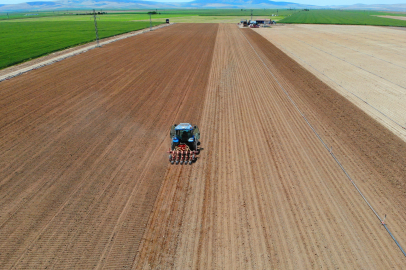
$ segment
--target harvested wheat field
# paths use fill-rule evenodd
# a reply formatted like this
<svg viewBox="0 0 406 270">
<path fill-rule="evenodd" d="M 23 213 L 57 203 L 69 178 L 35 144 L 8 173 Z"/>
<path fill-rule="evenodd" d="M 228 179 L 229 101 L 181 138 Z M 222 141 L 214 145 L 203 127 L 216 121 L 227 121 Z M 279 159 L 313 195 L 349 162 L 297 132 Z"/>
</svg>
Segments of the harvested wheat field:
<svg viewBox="0 0 406 270">
<path fill-rule="evenodd" d="M 307 269 L 317 268 L 366 269 L 399 269 L 406 266 L 406 259 L 379 220 L 387 215 L 385 222 L 402 247 L 406 247 L 406 185 L 406 143 L 383 125 L 254 31 L 227 24 L 183 24 L 168 27 L 113 43 L 0 83 L 0 134 L 2 151 L 0 157 L 0 268 L 32 269 L 36 268 L 75 269 Z M 199 125 L 202 134 L 199 159 L 193 165 L 170 165 L 167 159 L 170 125 L 187 121 Z M 375 210 L 375 215 L 336 161 L 335 156 Z"/>
<path fill-rule="evenodd" d="M 386 16 L 377 16 L 380 17 L 392 19 L 405 20 L 406 20 L 406 17 L 402 16 L 392 16 L 388 15 Z"/>
<path fill-rule="evenodd" d="M 406 31 L 386 27 L 330 25 L 284 25 L 266 29 L 264 28 L 255 30 L 313 74 L 389 129 L 406 142 L 406 58 Z"/>
</svg>

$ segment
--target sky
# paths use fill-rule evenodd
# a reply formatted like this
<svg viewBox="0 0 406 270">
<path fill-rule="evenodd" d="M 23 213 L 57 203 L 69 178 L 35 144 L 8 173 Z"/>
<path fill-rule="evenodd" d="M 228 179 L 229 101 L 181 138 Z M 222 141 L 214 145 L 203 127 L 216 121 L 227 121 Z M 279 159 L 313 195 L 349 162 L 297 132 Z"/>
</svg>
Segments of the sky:
<svg viewBox="0 0 406 270">
<path fill-rule="evenodd" d="M 332 0 L 328 1 L 318 0 L 308 0 L 310 1 L 303 0 L 299 0 L 295 1 L 295 0 L 290 1 L 288 0 L 284 0 L 282 1 L 288 2 L 292 2 L 300 4 L 305 4 L 322 6 L 339 5 L 345 5 L 362 4 L 366 4 L 370 5 L 375 4 L 393 4 L 406 3 L 406 0 Z M 275 1 L 277 0 L 272 0 Z"/>
<path fill-rule="evenodd" d="M 305 4 L 321 6 L 332 5 L 349 5 L 362 3 L 363 4 L 393 4 L 406 3 L 406 0 L 331 0 L 327 1 L 319 0 L 272 0 L 275 1 L 292 2 L 300 4 Z M 1 5 L 2 4 L 16 4 L 25 2 L 42 1 L 48 1 L 46 0 L 0 0 Z M 150 1 L 163 2 L 188 2 L 193 0 L 152 0 Z"/>
</svg>

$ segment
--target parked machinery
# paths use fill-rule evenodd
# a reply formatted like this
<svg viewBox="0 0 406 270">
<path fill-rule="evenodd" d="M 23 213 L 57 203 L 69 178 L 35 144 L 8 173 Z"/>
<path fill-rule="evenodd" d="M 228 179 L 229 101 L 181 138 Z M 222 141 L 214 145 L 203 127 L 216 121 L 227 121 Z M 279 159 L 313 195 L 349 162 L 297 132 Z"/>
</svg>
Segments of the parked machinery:
<svg viewBox="0 0 406 270">
<path fill-rule="evenodd" d="M 248 25 L 247 20 L 241 20 L 240 23 L 243 27 L 247 27 Z"/>
<path fill-rule="evenodd" d="M 259 24 L 255 21 L 250 21 L 250 28 L 259 28 Z"/>
</svg>

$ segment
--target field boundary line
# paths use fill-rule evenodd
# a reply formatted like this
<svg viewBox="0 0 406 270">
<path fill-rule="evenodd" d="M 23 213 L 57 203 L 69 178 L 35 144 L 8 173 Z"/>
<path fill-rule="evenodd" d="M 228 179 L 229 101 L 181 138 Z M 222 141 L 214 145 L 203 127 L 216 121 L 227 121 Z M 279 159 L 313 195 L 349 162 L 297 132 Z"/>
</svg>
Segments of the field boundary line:
<svg viewBox="0 0 406 270">
<path fill-rule="evenodd" d="M 253 50 L 257 56 L 275 80 L 279 86 L 283 91 L 289 100 L 305 121 L 317 137 L 339 166 L 353 185 L 363 199 L 379 220 L 396 244 L 406 258 L 406 253 L 397 241 L 387 226 L 384 221 L 378 214 L 366 198 L 342 165 L 333 153 L 331 148 L 329 148 L 320 136 L 315 129 L 310 123 L 302 111 L 298 107 L 289 94 L 276 78 L 276 77 L 266 64 L 262 59 L 250 42 L 241 30 L 240 30 L 242 34 Z"/>
<path fill-rule="evenodd" d="M 23 67 L 15 71 L 11 71 L 10 73 L 0 76 L 0 83 L 3 81 L 8 80 L 14 77 L 21 75 L 30 71 L 38 69 L 42 67 L 47 66 L 71 57 L 81 54 L 98 47 L 97 44 L 95 45 L 92 44 L 82 48 L 55 57 L 32 65 L 27 67 Z M 126 33 L 119 35 L 115 37 L 105 38 L 109 40 L 100 41 L 100 46 L 106 45 L 110 43 L 138 35 L 152 31 L 147 28 L 138 30 L 134 33 Z M 170 24 L 163 24 L 153 27 L 152 30 L 155 30 L 160 28 L 167 27 L 175 23 Z M 93 41 L 86 44 L 95 43 Z"/>
</svg>

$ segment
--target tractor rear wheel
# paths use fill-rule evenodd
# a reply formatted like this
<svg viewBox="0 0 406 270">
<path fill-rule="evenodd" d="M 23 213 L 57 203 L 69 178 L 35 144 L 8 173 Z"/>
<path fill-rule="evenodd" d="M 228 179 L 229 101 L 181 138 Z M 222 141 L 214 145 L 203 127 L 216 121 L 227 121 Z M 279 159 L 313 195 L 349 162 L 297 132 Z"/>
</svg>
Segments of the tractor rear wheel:
<svg viewBox="0 0 406 270">
<path fill-rule="evenodd" d="M 193 144 L 193 148 L 195 148 L 192 150 L 197 151 L 198 147 L 198 143 L 196 139 Z"/>
</svg>

